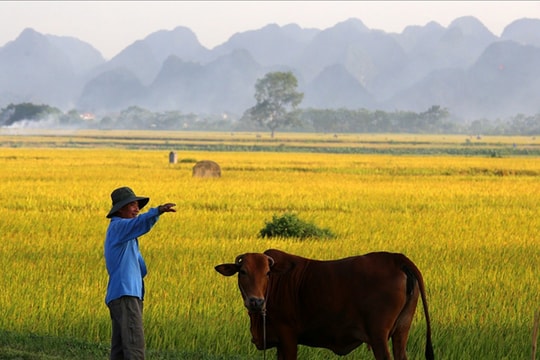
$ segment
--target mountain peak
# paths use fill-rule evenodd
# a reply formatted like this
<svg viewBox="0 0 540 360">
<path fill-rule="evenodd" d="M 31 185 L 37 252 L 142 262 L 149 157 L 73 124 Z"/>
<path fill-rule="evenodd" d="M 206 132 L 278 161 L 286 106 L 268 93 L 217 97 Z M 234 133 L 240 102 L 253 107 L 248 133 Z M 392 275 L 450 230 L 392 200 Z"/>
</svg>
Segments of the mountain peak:
<svg viewBox="0 0 540 360">
<path fill-rule="evenodd" d="M 468 35 L 484 36 L 487 34 L 493 35 L 486 26 L 481 23 L 478 19 L 472 16 L 465 16 L 454 19 L 456 20 L 452 21 L 448 27 L 449 30 L 456 28 L 459 28 L 463 34 Z"/>
<path fill-rule="evenodd" d="M 14 42 L 21 44 L 35 44 L 36 42 L 45 41 L 46 43 L 47 39 L 46 36 L 38 32 L 32 28 L 25 28 L 15 40 Z"/>
<path fill-rule="evenodd" d="M 512 40 L 522 44 L 531 45 L 540 47 L 540 19 L 523 18 L 515 21 L 510 24 L 506 27 L 501 35 L 501 39 L 506 40 Z"/>
<path fill-rule="evenodd" d="M 346 20 L 337 24 L 333 27 L 342 31 L 348 31 L 365 32 L 369 32 L 370 30 L 369 28 L 364 25 L 364 24 L 360 19 L 356 18 L 350 18 Z"/>
</svg>

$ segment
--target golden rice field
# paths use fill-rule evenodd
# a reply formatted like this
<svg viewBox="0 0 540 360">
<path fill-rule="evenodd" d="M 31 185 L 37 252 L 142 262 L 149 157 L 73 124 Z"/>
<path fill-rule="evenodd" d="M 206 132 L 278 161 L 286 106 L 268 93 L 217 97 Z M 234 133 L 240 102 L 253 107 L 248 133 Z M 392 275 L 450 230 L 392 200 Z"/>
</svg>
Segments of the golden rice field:
<svg viewBox="0 0 540 360">
<path fill-rule="evenodd" d="M 407 156 L 303 153 L 177 151 L 179 163 L 169 164 L 168 150 L 113 147 L 56 148 L 19 146 L 0 148 L 0 339 L 0 358 L 51 359 L 72 358 L 106 358 L 111 326 L 104 300 L 107 279 L 103 257 L 103 244 L 112 189 L 130 185 L 138 194 L 150 196 L 150 207 L 169 201 L 177 203 L 178 213 L 164 214 L 153 230 L 139 241 L 148 266 L 144 319 L 149 359 L 260 359 L 264 355 L 250 344 L 249 323 L 234 278 L 224 278 L 213 269 L 216 264 L 233 261 L 237 254 L 277 248 L 307 257 L 331 259 L 380 250 L 402 252 L 415 261 L 425 276 L 432 323 L 434 348 L 437 359 L 530 359 L 533 351 L 532 331 L 535 311 L 540 310 L 540 160 L 536 157 Z M 338 237 L 328 240 L 258 239 L 257 233 L 271 217 L 292 211 L 302 219 L 332 230 Z M 409 359 L 422 359 L 425 342 L 425 320 L 418 311 L 409 339 Z M 215 160 L 222 168 L 221 179 L 193 179 L 191 171 L 195 160 Z M 329 350 L 300 347 L 299 359 L 309 360 L 336 358 Z M 67 344 L 82 344 L 79 349 L 61 351 L 40 346 L 36 339 L 59 339 Z M 364 345 L 342 359 L 372 359 Z M 275 350 L 268 350 L 266 358 L 275 358 Z M 27 339 L 11 344 L 10 339 Z"/>
</svg>

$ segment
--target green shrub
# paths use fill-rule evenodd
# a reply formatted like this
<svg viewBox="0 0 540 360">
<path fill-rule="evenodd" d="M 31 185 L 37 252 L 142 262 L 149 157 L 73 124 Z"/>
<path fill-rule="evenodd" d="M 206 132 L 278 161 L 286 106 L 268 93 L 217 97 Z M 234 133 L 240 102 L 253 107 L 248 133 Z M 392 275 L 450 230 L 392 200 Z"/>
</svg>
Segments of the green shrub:
<svg viewBox="0 0 540 360">
<path fill-rule="evenodd" d="M 312 238 L 333 238 L 335 235 L 328 229 L 322 229 L 313 224 L 301 220 L 294 214 L 286 213 L 280 217 L 274 215 L 271 222 L 267 222 L 264 228 L 259 231 L 259 236 L 263 238 L 268 237 L 292 237 L 301 239 Z"/>
</svg>

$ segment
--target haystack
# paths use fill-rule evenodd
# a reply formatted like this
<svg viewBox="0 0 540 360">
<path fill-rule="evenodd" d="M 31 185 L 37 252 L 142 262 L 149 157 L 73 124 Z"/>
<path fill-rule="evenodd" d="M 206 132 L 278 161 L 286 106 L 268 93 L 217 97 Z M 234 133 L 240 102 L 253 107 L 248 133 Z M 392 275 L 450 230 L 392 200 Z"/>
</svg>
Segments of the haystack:
<svg viewBox="0 0 540 360">
<path fill-rule="evenodd" d="M 202 178 L 217 178 L 221 177 L 221 171 L 220 167 L 216 162 L 209 160 L 203 160 L 198 162 L 194 165 L 193 170 L 192 176 Z"/>
</svg>

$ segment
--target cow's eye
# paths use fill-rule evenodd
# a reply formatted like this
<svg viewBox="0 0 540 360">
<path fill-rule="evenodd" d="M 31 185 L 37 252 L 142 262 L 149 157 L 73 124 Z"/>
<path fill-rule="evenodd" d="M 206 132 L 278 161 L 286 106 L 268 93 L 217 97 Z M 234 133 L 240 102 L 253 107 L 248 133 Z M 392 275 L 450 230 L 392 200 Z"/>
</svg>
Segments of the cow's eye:
<svg viewBox="0 0 540 360">
<path fill-rule="evenodd" d="M 268 277 L 269 277 L 271 273 L 269 270 L 266 275 Z"/>
</svg>

